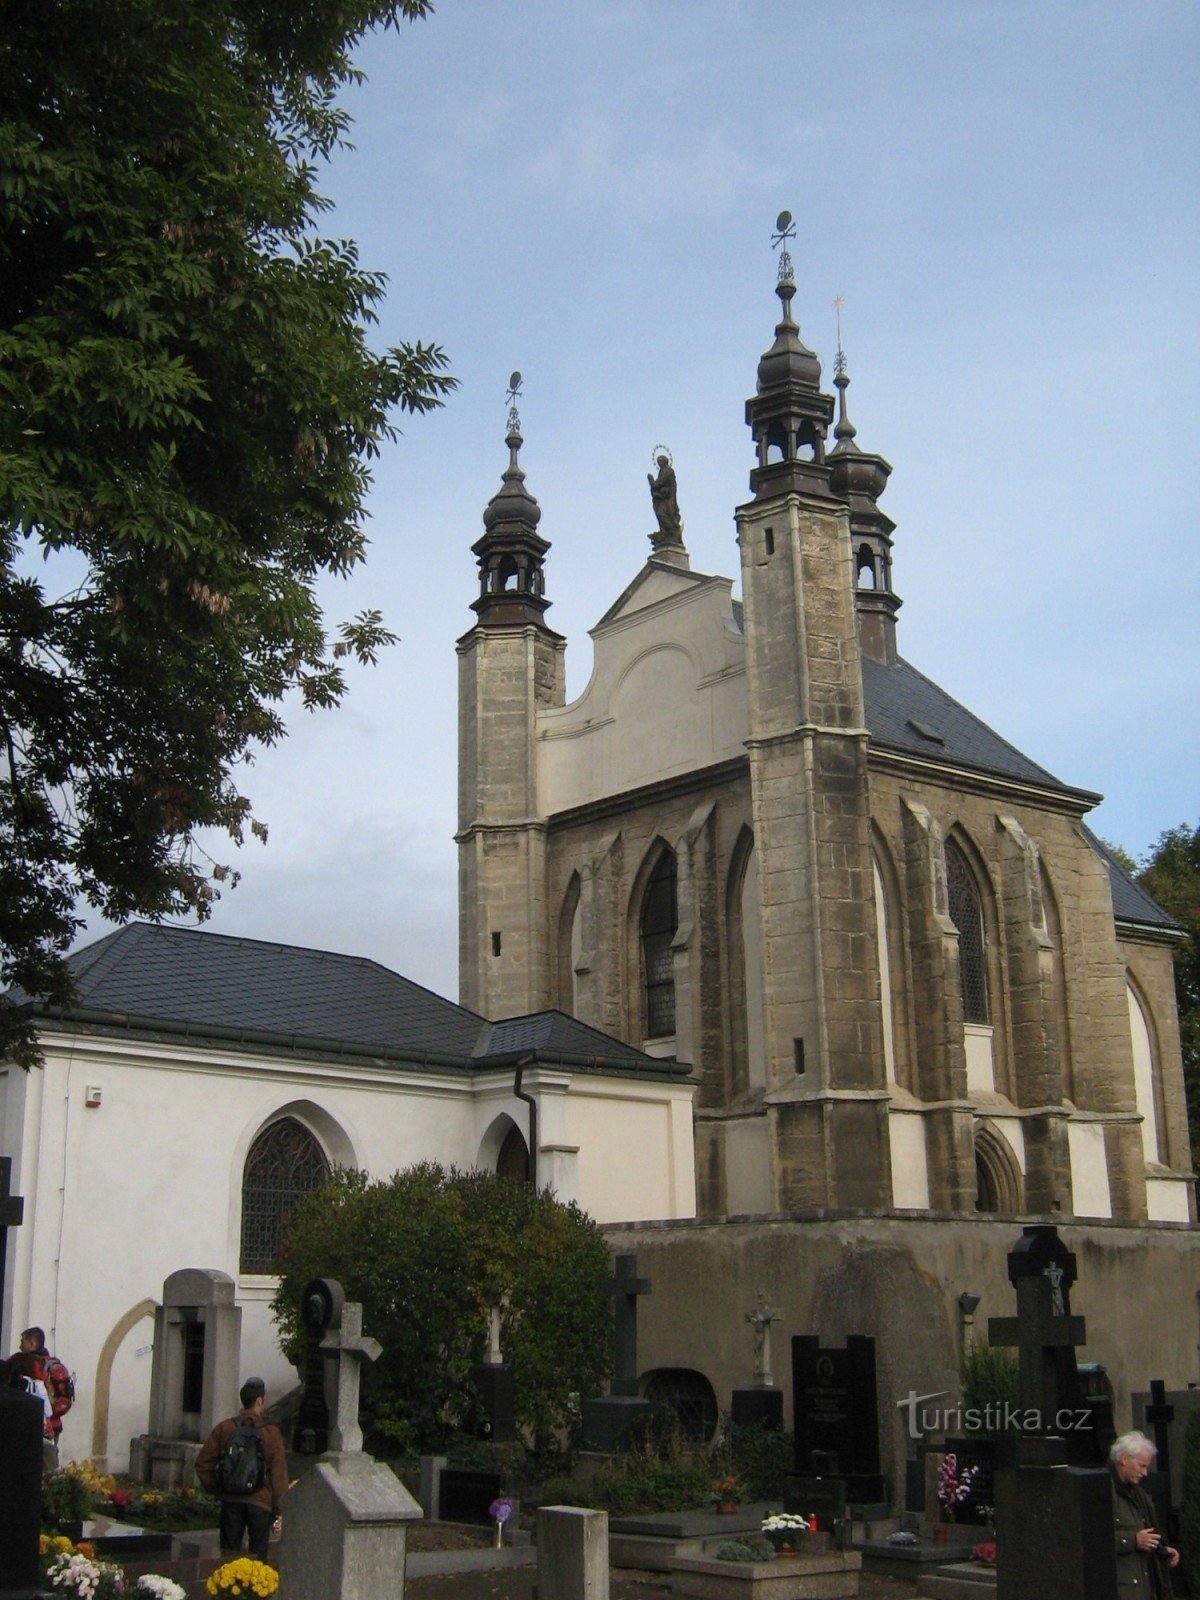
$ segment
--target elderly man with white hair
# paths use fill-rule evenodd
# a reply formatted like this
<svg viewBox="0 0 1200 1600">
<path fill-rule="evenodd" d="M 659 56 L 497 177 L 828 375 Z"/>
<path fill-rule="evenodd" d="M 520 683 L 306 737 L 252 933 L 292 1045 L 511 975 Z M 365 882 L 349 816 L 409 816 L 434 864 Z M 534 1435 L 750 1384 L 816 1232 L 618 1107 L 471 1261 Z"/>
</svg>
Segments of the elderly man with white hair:
<svg viewBox="0 0 1200 1600">
<path fill-rule="evenodd" d="M 1117 1438 L 1110 1451 L 1110 1467 L 1113 1478 L 1117 1579 L 1118 1596 L 1138 1597 L 1142 1600 L 1170 1600 L 1172 1589 L 1168 1569 L 1176 1567 L 1180 1558 L 1177 1550 L 1167 1545 L 1157 1526 L 1154 1504 L 1140 1484 L 1150 1470 L 1157 1451 L 1155 1445 L 1140 1432 L 1129 1432 Z"/>
</svg>

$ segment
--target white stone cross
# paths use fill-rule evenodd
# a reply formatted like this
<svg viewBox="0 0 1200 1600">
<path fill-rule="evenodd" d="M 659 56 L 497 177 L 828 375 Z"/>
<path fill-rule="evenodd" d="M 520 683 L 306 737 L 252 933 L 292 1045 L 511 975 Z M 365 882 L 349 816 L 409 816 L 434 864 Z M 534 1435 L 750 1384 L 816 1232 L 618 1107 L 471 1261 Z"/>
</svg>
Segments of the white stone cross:
<svg viewBox="0 0 1200 1600">
<path fill-rule="evenodd" d="M 767 1305 L 765 1292 L 759 1289 L 755 1308 L 745 1313 L 745 1319 L 754 1326 L 754 1387 L 773 1387 L 773 1380 L 770 1368 L 770 1324 L 781 1316 L 778 1310 Z"/>
<path fill-rule="evenodd" d="M 361 1366 L 364 1361 L 376 1361 L 382 1352 L 382 1346 L 373 1338 L 362 1334 L 362 1303 L 348 1302 L 343 1306 L 339 1328 L 330 1330 L 321 1342 L 321 1350 L 337 1354 L 338 1363 L 336 1411 L 329 1428 L 329 1447 L 331 1452 L 362 1453 L 363 1438 L 358 1419 Z"/>
</svg>

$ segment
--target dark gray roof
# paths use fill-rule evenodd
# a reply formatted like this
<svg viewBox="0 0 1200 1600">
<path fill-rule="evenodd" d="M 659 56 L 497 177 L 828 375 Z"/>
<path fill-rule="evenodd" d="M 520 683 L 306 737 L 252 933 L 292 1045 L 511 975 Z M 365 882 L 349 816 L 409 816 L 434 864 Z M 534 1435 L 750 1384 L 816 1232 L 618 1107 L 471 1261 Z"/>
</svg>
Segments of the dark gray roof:
<svg viewBox="0 0 1200 1600">
<path fill-rule="evenodd" d="M 500 1021 L 490 1025 L 476 1055 L 482 1058 L 509 1056 L 532 1050 L 547 1058 L 563 1055 L 568 1057 L 612 1061 L 624 1060 L 645 1064 L 648 1059 L 643 1053 L 561 1012 L 552 1010 Z"/>
<path fill-rule="evenodd" d="M 1108 866 L 1112 893 L 1114 915 L 1117 921 L 1131 922 L 1155 928 L 1175 929 L 1180 926 L 1133 880 L 1096 835 L 1085 827 L 1083 831 L 1092 847 Z"/>
<path fill-rule="evenodd" d="M 74 1022 L 214 1041 L 230 1040 L 285 1049 L 420 1060 L 471 1070 L 527 1050 L 543 1061 L 585 1062 L 602 1070 L 660 1074 L 687 1071 L 658 1061 L 560 1013 L 550 1011 L 495 1024 L 372 961 L 346 955 L 183 928 L 134 923 L 104 937 L 68 958 L 77 995 L 63 1016 Z M 44 1016 L 56 1016 L 15 990 L 7 998 Z"/>
<path fill-rule="evenodd" d="M 1027 757 L 902 658 L 890 667 L 864 655 L 862 662 L 866 722 L 872 743 L 1030 783 L 1040 787 L 1066 791 L 1066 785 Z"/>
<path fill-rule="evenodd" d="M 68 959 L 77 991 L 74 1010 L 152 1021 L 257 1034 L 296 1035 L 345 1047 L 393 1051 L 399 1048 L 470 1055 L 483 1023 L 472 1013 L 367 959 L 184 928 L 134 923 L 108 935 Z"/>
<path fill-rule="evenodd" d="M 903 658 L 890 667 L 864 655 L 862 659 L 865 720 L 872 744 L 991 773 L 1065 793 L 1083 793 L 1070 788 L 1027 757 Z M 744 632 L 743 604 L 735 600 L 733 610 L 736 626 Z"/>
</svg>

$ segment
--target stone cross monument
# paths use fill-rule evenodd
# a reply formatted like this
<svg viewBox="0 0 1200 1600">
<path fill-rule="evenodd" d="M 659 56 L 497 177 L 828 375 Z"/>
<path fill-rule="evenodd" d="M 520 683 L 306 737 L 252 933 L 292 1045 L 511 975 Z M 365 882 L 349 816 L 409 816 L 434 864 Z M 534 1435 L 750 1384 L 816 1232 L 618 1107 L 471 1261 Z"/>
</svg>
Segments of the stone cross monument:
<svg viewBox="0 0 1200 1600">
<path fill-rule="evenodd" d="M 383 1350 L 378 1341 L 362 1333 L 362 1304 L 346 1301 L 340 1286 L 332 1280 L 314 1280 L 301 1296 L 310 1333 L 320 1333 L 319 1352 L 336 1367 L 328 1451 L 319 1456 L 285 1499 L 281 1570 L 289 1600 L 376 1600 L 403 1596 L 407 1523 L 421 1519 L 421 1508 L 390 1470 L 362 1451 L 362 1435 L 358 1417 L 361 1364 L 378 1359 Z M 314 1369 L 309 1378 L 315 1383 L 321 1375 Z"/>
</svg>

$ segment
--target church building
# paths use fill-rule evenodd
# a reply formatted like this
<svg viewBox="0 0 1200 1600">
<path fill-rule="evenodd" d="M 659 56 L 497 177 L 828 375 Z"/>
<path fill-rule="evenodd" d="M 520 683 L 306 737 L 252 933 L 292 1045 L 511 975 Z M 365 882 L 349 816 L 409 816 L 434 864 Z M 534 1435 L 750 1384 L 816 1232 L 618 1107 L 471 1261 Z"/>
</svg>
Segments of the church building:
<svg viewBox="0 0 1200 1600">
<path fill-rule="evenodd" d="M 785 251 L 777 286 L 780 315 L 745 412 L 753 449 L 749 499 L 736 510 L 741 600 L 730 578 L 693 571 L 676 512 L 661 513 L 649 558 L 591 630 L 595 665 L 584 693 L 565 703 L 564 640 L 547 624 L 549 544 L 519 462 L 520 425 L 510 414 L 508 470 L 484 514 L 474 626 L 460 639 L 460 977 L 462 1002 L 491 1018 L 553 1005 L 651 1055 L 687 1062 L 695 1075 L 696 1221 L 615 1230 L 655 1283 L 642 1308 L 646 1370 L 705 1368 L 718 1398 L 750 1376 L 745 1311 L 764 1287 L 794 1332 L 874 1334 L 895 1391 L 956 1387 L 960 1291 L 982 1293 L 991 1315 L 1011 1311 L 1003 1260 L 1023 1220 L 1052 1220 L 1095 1244 L 1080 1286 L 1099 1354 L 1120 1382 L 1195 1376 L 1195 1205 L 1171 964 L 1177 929 L 1106 854 L 1083 820 L 1101 797 L 1057 779 L 1008 743 L 899 654 L 892 522 L 879 503 L 892 468 L 859 444 L 846 410 L 848 376 L 839 350 L 833 399 L 792 315 L 795 287 Z M 1161 1308 L 1141 1351 L 1135 1334 L 1116 1348 L 1117 1306 L 1143 1291 Z"/>
</svg>

